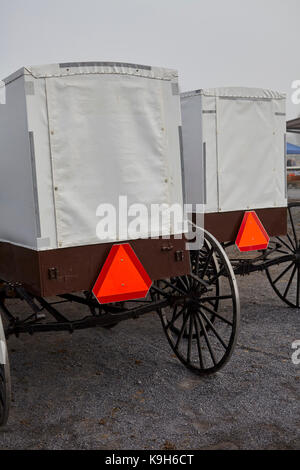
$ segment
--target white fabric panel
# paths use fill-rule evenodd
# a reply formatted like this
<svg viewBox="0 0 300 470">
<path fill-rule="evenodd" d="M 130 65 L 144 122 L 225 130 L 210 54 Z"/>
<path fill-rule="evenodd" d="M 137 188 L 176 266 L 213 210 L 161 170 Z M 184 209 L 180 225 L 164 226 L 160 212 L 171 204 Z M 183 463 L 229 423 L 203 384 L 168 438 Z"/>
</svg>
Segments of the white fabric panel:
<svg viewBox="0 0 300 470">
<path fill-rule="evenodd" d="M 274 139 L 277 151 L 276 172 L 276 180 L 277 190 L 280 194 L 282 199 L 282 194 L 287 199 L 287 181 L 286 158 L 286 111 L 285 100 L 273 100 L 274 112 L 274 127 L 275 131 Z"/>
<path fill-rule="evenodd" d="M 202 137 L 202 124 L 201 101 L 201 95 L 193 97 L 185 97 L 181 99 L 182 125 L 183 149 L 184 160 L 185 198 L 185 203 L 194 205 L 199 204 L 204 204 L 206 195 L 204 172 L 205 171 L 203 146 Z"/>
<path fill-rule="evenodd" d="M 17 75 L 6 82 L 6 104 L 0 104 L 0 222 L 0 240 L 31 248 L 36 248 L 36 239 L 38 235 L 38 216 L 35 204 L 31 150 L 28 129 L 25 96 L 24 77 Z"/>
<path fill-rule="evenodd" d="M 33 133 L 34 144 L 35 150 L 36 182 L 38 197 L 41 237 L 37 242 L 37 248 L 42 249 L 57 248 L 55 213 L 54 209 L 53 186 L 51 161 L 49 131 L 45 79 L 36 80 L 31 76 L 25 74 L 25 84 L 32 84 L 33 94 L 27 94 L 26 99 L 28 122 L 28 130 Z M 49 243 L 41 243 L 46 239 Z"/>
<path fill-rule="evenodd" d="M 281 133 L 281 144 L 276 137 L 276 119 L 274 107 L 272 100 L 256 100 L 217 98 L 217 121 L 218 125 L 217 132 L 219 191 L 219 211 L 241 210 L 253 208 L 263 208 L 281 206 L 285 204 L 284 193 L 282 186 L 284 157 L 283 152 L 284 139 Z"/>
<path fill-rule="evenodd" d="M 217 159 L 217 151 L 216 128 L 217 123 L 216 120 L 216 102 L 214 97 L 206 96 L 202 95 L 202 111 L 203 115 L 202 120 L 203 125 L 202 130 L 202 137 L 206 150 L 206 190 L 207 194 L 206 199 L 205 212 L 218 212 L 218 182 Z"/>
<path fill-rule="evenodd" d="M 95 230 L 97 224 L 96 209 L 100 203 L 109 203 L 118 208 L 118 195 L 127 195 L 129 204 L 171 203 L 169 153 L 168 129 L 171 119 L 178 138 L 179 112 L 173 116 L 164 108 L 164 93 L 168 92 L 171 97 L 171 83 L 168 81 L 168 89 L 164 88 L 161 81 L 138 76 L 117 74 L 109 75 L 75 75 L 70 76 L 46 78 L 53 177 L 58 243 L 59 247 L 99 243 Z M 174 145 L 172 159 L 175 180 L 180 181 L 180 164 L 179 145 L 177 139 L 177 154 Z M 181 185 L 176 189 L 177 199 L 181 200 Z"/>
<path fill-rule="evenodd" d="M 284 136 L 285 132 L 285 96 L 277 92 L 268 90 L 248 88 L 219 88 L 184 93 L 181 100 L 186 103 L 183 127 L 189 127 L 189 133 L 196 132 L 191 123 L 194 110 L 191 105 L 199 102 L 199 95 L 202 99 L 202 139 L 206 146 L 206 175 L 207 203 L 205 207 L 205 212 L 231 211 L 275 207 L 286 207 L 287 203 L 286 194 L 286 178 Z M 200 139 L 197 135 L 184 147 L 184 155 L 199 151 Z M 197 187 L 190 187 L 190 193 L 196 192 Z M 194 181 L 192 177 L 188 184 L 194 186 Z"/>
<path fill-rule="evenodd" d="M 183 190 L 182 167 L 180 137 L 180 126 L 182 125 L 181 116 L 180 99 L 177 79 L 172 81 L 160 80 L 161 94 L 161 110 L 164 124 L 162 130 L 164 137 L 164 148 L 163 152 L 167 173 L 165 182 L 168 186 L 168 199 L 170 204 L 176 204 L 182 207 L 183 203 Z M 165 231 L 174 234 L 182 234 L 185 230 L 181 228 L 173 226 L 173 217 L 169 217 L 169 225 L 165 224 Z M 176 93 L 173 92 L 175 88 Z"/>
</svg>

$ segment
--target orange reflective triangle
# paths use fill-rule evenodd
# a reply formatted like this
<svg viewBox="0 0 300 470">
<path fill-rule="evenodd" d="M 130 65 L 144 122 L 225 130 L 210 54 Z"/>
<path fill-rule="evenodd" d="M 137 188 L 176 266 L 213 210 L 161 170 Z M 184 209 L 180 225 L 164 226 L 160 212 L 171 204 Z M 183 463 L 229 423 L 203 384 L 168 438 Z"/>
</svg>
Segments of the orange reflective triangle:
<svg viewBox="0 0 300 470">
<path fill-rule="evenodd" d="M 257 215 L 255 211 L 250 211 L 245 213 L 236 241 L 236 245 L 241 252 L 246 251 L 251 251 L 263 249 L 267 249 L 269 242 L 269 237 Z"/>
<path fill-rule="evenodd" d="M 113 245 L 105 262 L 97 280 L 92 290 L 94 295 L 101 304 L 143 298 L 147 295 L 148 291 L 151 286 L 152 282 L 146 271 L 131 247 L 127 242 L 126 244 Z"/>
</svg>

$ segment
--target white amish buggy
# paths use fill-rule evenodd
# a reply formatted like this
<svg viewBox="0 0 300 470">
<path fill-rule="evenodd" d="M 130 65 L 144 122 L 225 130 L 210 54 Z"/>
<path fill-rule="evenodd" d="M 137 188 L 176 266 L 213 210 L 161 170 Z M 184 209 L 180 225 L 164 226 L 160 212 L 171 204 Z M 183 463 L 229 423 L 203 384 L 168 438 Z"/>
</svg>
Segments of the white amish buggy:
<svg viewBox="0 0 300 470">
<path fill-rule="evenodd" d="M 208 374 L 218 370 L 229 360 L 235 345 L 239 321 L 239 298 L 234 274 L 226 254 L 217 239 L 206 232 L 203 249 L 191 253 L 187 250 L 184 228 L 178 229 L 170 217 L 162 228 L 158 222 L 139 237 L 131 237 L 126 230 L 125 222 L 120 217 L 118 235 L 113 231 L 102 240 L 96 229 L 99 204 L 109 204 L 118 208 L 119 196 L 126 195 L 128 204 L 183 205 L 182 150 L 181 113 L 177 71 L 126 63 L 88 62 L 84 63 L 69 63 L 23 68 L 6 79 L 6 103 L 0 105 L 0 311 L 0 425 L 7 423 L 10 401 L 10 378 L 8 353 L 6 341 L 11 335 L 64 330 L 71 333 L 78 329 L 100 326 L 110 328 L 125 320 L 157 310 L 171 348 L 184 365 L 198 374 Z M 87 314 L 80 319 L 69 318 L 63 311 L 64 302 L 76 302 L 87 309 Z M 18 316 L 13 312 L 16 299 L 23 301 L 24 313 Z"/>
<path fill-rule="evenodd" d="M 300 308 L 300 269 L 299 202 L 293 201 L 288 204 L 287 197 L 286 151 L 286 126 L 285 95 L 271 90 L 232 87 L 234 88 L 204 89 L 183 93 L 181 97 L 186 199 L 189 204 L 196 204 L 200 199 L 205 207 L 204 226 L 207 231 L 214 235 L 226 250 L 236 245 L 240 253 L 247 252 L 245 257 L 233 255 L 230 261 L 236 275 L 245 275 L 258 271 L 265 271 L 274 291 L 288 306 Z M 256 251 L 255 257 L 248 255 Z M 214 310 L 218 310 L 218 306 L 214 305 Z"/>
</svg>

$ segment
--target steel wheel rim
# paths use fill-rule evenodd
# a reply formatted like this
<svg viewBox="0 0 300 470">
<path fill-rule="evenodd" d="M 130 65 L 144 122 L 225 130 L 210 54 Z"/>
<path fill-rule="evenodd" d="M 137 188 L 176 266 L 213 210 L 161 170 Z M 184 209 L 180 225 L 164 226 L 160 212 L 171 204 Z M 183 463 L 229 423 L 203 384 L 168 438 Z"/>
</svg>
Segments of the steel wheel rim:
<svg viewBox="0 0 300 470">
<path fill-rule="evenodd" d="M 209 280 L 211 276 L 216 276 L 219 271 L 219 267 L 218 262 L 216 257 L 213 252 L 210 260 L 211 247 L 212 248 L 207 239 L 205 237 L 202 249 L 201 250 L 195 251 L 190 251 L 190 257 L 192 272 L 203 279 L 205 278 Z M 219 305 L 219 277 L 214 285 L 215 289 L 214 295 L 216 298 L 215 302 L 211 302 L 212 309 L 217 312 Z M 214 314 L 207 312 L 210 317 L 210 321 L 213 323 L 216 318 Z M 171 330 L 175 333 L 179 333 L 179 330 L 172 326 L 171 325 Z M 186 330 L 183 337 L 188 338 L 188 332 Z M 187 283 L 187 276 L 183 276 L 183 277 Z M 196 338 L 196 334 L 194 332 L 193 337 Z M 201 330 L 200 334 L 203 335 L 203 331 Z M 208 325 L 208 329 L 210 328 Z"/>
<path fill-rule="evenodd" d="M 280 256 L 278 264 L 282 264 L 279 274 L 277 270 L 274 274 L 272 268 L 266 267 L 266 274 L 273 290 L 282 301 L 292 308 L 300 308 L 300 241 L 298 237 L 297 229 L 294 220 L 292 210 L 294 208 L 300 208 L 300 202 L 290 203 L 288 207 L 288 214 L 290 226 L 287 236 L 277 237 L 273 240 L 279 247 L 275 249 L 274 254 L 282 256 L 291 255 L 291 259 L 284 263 L 280 263 Z M 285 282 L 285 278 L 287 278 L 287 282 Z M 295 297 L 295 301 L 291 300 Z M 280 289 L 280 284 L 283 287 Z"/>
<path fill-rule="evenodd" d="M 6 353 L 5 364 L 0 364 L 0 427 L 5 425 L 8 419 L 11 401 L 11 382 L 9 361 L 7 347 L 6 348 Z M 1 315 L 0 316 L 0 340 L 4 342 L 6 346 L 6 341 L 4 332 L 2 324 Z"/>
<path fill-rule="evenodd" d="M 206 375 L 214 373 L 222 368 L 229 360 L 233 352 L 236 343 L 239 324 L 239 317 L 240 311 L 237 285 L 233 271 L 229 261 L 223 249 L 216 239 L 205 231 L 205 239 L 214 249 L 218 256 L 221 266 L 222 272 L 218 274 L 218 280 L 222 276 L 227 282 L 230 292 L 230 299 L 223 295 L 219 295 L 218 306 L 225 300 L 229 300 L 231 307 L 231 316 L 229 320 L 228 315 L 228 310 L 225 315 L 218 311 L 214 311 L 216 321 L 213 323 L 207 315 L 212 310 L 206 305 L 208 301 L 203 299 L 211 299 L 210 295 L 199 295 L 192 294 L 192 301 L 190 293 L 184 302 L 184 295 L 176 306 L 176 295 L 173 293 L 175 305 L 173 309 L 161 309 L 160 315 L 164 331 L 170 345 L 178 359 L 188 368 L 199 375 Z M 180 320 L 181 324 L 180 333 L 176 335 L 170 327 L 170 323 Z M 222 336 L 224 332 L 224 328 L 220 331 L 220 324 L 227 327 L 227 337 Z M 171 285 L 167 286 L 172 290 L 172 280 L 169 281 L 162 281 L 161 285 L 167 282 Z M 190 286 L 193 278 L 189 276 L 184 276 L 184 279 L 190 279 Z M 174 292 L 178 290 L 178 285 L 175 284 Z M 184 337 L 183 331 L 187 332 L 187 338 Z M 180 298 L 180 292 L 178 292 L 177 299 Z M 184 345 L 183 343 L 184 338 L 186 340 Z"/>
</svg>

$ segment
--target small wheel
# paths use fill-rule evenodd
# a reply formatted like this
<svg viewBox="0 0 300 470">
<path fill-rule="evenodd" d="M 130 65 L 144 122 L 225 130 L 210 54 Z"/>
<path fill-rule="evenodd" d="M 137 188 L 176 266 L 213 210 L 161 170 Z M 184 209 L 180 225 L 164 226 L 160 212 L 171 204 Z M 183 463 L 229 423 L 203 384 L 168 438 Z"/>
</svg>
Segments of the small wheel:
<svg viewBox="0 0 300 470">
<path fill-rule="evenodd" d="M 1 315 L 0 318 L 0 427 L 5 425 L 7 422 L 9 414 L 11 399 L 11 383 L 9 362 L 5 336 L 2 324 Z"/>
<path fill-rule="evenodd" d="M 188 368 L 200 375 L 211 374 L 221 369 L 227 362 L 231 356 L 236 343 L 239 324 L 240 306 L 236 280 L 232 268 L 225 252 L 217 240 L 207 232 L 203 232 L 205 238 L 203 248 L 191 255 L 192 261 L 192 274 L 159 281 L 158 285 L 159 297 L 166 297 L 171 301 L 169 306 L 159 310 L 163 328 L 169 343 L 178 359 Z"/>
<path fill-rule="evenodd" d="M 293 202 L 288 205 L 288 231 L 286 236 L 279 237 L 275 237 L 270 242 L 268 250 L 266 250 L 267 260 L 278 259 L 277 265 L 266 268 L 266 273 L 269 281 L 273 289 L 280 299 L 292 308 L 300 308 L 300 209 L 300 202 Z M 277 268 L 280 264 L 280 269 Z"/>
</svg>

